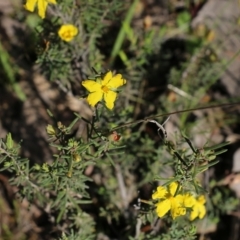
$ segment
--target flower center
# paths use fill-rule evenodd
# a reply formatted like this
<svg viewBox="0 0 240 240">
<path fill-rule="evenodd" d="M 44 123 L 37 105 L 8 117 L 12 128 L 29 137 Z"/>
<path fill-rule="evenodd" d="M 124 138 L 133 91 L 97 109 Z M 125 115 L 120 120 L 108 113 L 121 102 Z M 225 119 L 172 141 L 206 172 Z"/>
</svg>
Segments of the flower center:
<svg viewBox="0 0 240 240">
<path fill-rule="evenodd" d="M 71 37 L 71 31 L 67 30 L 69 31 L 64 32 L 63 35 L 66 39 L 67 38 Z"/>
<path fill-rule="evenodd" d="M 109 90 L 110 89 L 106 86 L 102 86 L 101 88 L 104 93 L 107 93 Z"/>
<path fill-rule="evenodd" d="M 174 197 L 169 193 L 167 193 L 165 196 L 165 198 L 170 200 Z"/>
</svg>

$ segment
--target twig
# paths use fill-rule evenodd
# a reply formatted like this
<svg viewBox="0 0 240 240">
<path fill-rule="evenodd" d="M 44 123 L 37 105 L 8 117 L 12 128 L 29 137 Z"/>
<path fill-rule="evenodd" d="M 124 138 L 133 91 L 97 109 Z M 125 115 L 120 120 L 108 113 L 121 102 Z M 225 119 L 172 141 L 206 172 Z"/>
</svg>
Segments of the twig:
<svg viewBox="0 0 240 240">
<path fill-rule="evenodd" d="M 126 209 L 128 206 L 127 192 L 126 189 L 122 173 L 121 169 L 119 164 L 115 164 L 116 175 L 118 182 L 119 187 L 121 196 L 122 197 L 124 209 Z"/>
</svg>

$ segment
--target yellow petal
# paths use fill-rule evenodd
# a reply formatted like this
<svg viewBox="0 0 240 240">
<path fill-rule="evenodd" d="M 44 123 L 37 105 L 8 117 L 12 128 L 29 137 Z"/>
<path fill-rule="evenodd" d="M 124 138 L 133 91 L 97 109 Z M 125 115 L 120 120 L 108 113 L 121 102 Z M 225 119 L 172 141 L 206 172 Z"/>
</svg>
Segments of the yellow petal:
<svg viewBox="0 0 240 240">
<path fill-rule="evenodd" d="M 205 204 L 206 202 L 205 196 L 203 195 L 202 195 L 198 197 L 197 200 L 200 204 Z"/>
<path fill-rule="evenodd" d="M 198 217 L 201 219 L 206 215 L 206 206 L 205 208 L 204 204 L 206 201 L 205 196 L 203 195 L 199 196 L 195 201 L 196 201 L 194 205 L 193 206 L 190 216 L 190 220 L 193 220 Z"/>
<path fill-rule="evenodd" d="M 202 206 L 199 206 L 199 218 L 202 219 L 206 214 L 206 209 L 204 205 L 200 205 Z"/>
<path fill-rule="evenodd" d="M 104 75 L 102 82 L 102 86 L 103 84 L 104 86 L 108 84 L 108 83 L 112 78 L 112 73 L 113 72 L 109 71 Z"/>
<path fill-rule="evenodd" d="M 46 0 L 50 3 L 55 4 L 57 3 L 56 0 Z"/>
<path fill-rule="evenodd" d="M 120 74 L 118 74 L 116 75 L 110 79 L 110 80 L 107 85 L 109 88 L 115 89 L 125 84 L 126 84 L 126 80 L 122 78 L 122 75 Z"/>
<path fill-rule="evenodd" d="M 171 204 L 169 200 L 167 199 L 163 201 L 156 204 L 157 208 L 156 209 L 157 214 L 159 217 L 163 217 L 170 209 L 171 208 Z"/>
<path fill-rule="evenodd" d="M 25 9 L 31 12 L 33 12 L 36 4 L 37 0 L 27 0 L 26 4 L 24 5 Z"/>
<path fill-rule="evenodd" d="M 78 32 L 78 28 L 73 25 L 70 25 L 71 31 L 73 36 L 76 36 Z"/>
<path fill-rule="evenodd" d="M 100 101 L 101 101 L 103 94 L 101 91 L 95 91 L 97 92 L 90 93 L 87 98 L 87 101 L 89 104 L 90 105 L 93 107 Z"/>
<path fill-rule="evenodd" d="M 183 196 L 178 195 L 178 197 L 176 198 L 171 198 L 171 215 L 173 219 L 174 219 L 179 216 L 187 214 L 186 213 L 186 208 L 182 207 L 182 203 L 181 205 L 183 198 Z"/>
<path fill-rule="evenodd" d="M 173 198 L 175 202 L 179 204 L 179 205 L 183 205 L 184 201 L 184 195 L 179 194 L 177 195 Z"/>
<path fill-rule="evenodd" d="M 189 208 L 193 206 L 196 202 L 196 200 L 190 193 L 186 193 L 188 194 L 183 195 L 183 204 L 184 206 Z"/>
<path fill-rule="evenodd" d="M 115 100 L 116 100 L 117 94 L 118 93 L 109 90 L 107 93 L 104 93 L 104 98 L 107 108 L 111 110 L 113 109 Z"/>
<path fill-rule="evenodd" d="M 176 208 L 171 208 L 171 215 L 174 220 L 176 217 L 182 216 L 186 214 L 186 208 L 180 207 Z"/>
<path fill-rule="evenodd" d="M 169 191 L 172 196 L 174 196 L 176 192 L 178 185 L 178 183 L 176 182 L 172 182 L 169 186 Z"/>
<path fill-rule="evenodd" d="M 44 0 L 38 0 L 38 13 L 41 18 L 45 18 L 46 11 L 48 3 L 48 1 Z"/>
<path fill-rule="evenodd" d="M 198 217 L 198 209 L 196 205 L 194 205 L 190 214 L 190 220 L 192 221 L 196 218 Z"/>
<path fill-rule="evenodd" d="M 161 186 L 158 187 L 156 192 L 152 194 L 152 199 L 160 199 L 165 198 L 166 194 L 167 194 L 167 192 L 166 188 L 165 188 Z"/>
<path fill-rule="evenodd" d="M 90 92 L 102 91 L 101 89 L 101 85 L 97 82 L 92 80 L 86 80 L 82 82 L 82 85 Z"/>
</svg>

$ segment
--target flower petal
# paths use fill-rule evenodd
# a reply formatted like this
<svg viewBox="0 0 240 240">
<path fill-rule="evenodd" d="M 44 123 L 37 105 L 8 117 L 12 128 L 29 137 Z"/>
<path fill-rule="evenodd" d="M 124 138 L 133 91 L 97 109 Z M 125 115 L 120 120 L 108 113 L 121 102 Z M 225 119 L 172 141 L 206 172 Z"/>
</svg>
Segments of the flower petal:
<svg viewBox="0 0 240 240">
<path fill-rule="evenodd" d="M 113 75 L 112 76 L 112 71 L 108 71 L 104 76 L 102 81 L 102 85 L 104 86 L 109 84 L 107 83 L 112 79 Z"/>
<path fill-rule="evenodd" d="M 176 192 L 178 185 L 178 183 L 176 182 L 172 182 L 169 186 L 169 191 L 172 196 L 174 196 Z"/>
<path fill-rule="evenodd" d="M 90 93 L 87 98 L 87 101 L 89 104 L 90 105 L 93 107 L 100 101 L 101 101 L 103 94 L 101 91 L 95 91 L 97 92 Z"/>
<path fill-rule="evenodd" d="M 189 208 L 193 206 L 196 202 L 196 200 L 190 193 L 186 193 L 188 194 L 183 195 L 183 204 L 184 206 Z"/>
<path fill-rule="evenodd" d="M 178 194 L 176 198 L 172 198 L 171 201 L 171 215 L 173 219 L 174 219 L 179 216 L 187 214 L 186 213 L 186 208 L 182 207 L 182 201 L 180 200 L 183 200 L 183 196 Z"/>
<path fill-rule="evenodd" d="M 200 195 L 197 199 L 197 202 L 198 200 L 199 204 L 203 204 L 202 205 L 206 203 L 206 199 L 204 195 Z"/>
<path fill-rule="evenodd" d="M 48 2 L 53 4 L 57 4 L 56 0 L 48 0 Z"/>
<path fill-rule="evenodd" d="M 104 98 L 107 108 L 111 110 L 113 109 L 115 100 L 116 100 L 117 94 L 118 93 L 109 90 L 107 93 L 104 93 Z"/>
<path fill-rule="evenodd" d="M 198 207 L 195 205 L 194 205 L 190 214 L 190 220 L 192 221 L 196 218 L 198 217 Z"/>
<path fill-rule="evenodd" d="M 44 0 L 38 0 L 38 13 L 41 18 L 45 18 L 46 11 L 48 3 L 48 1 Z"/>
<path fill-rule="evenodd" d="M 206 214 L 206 207 L 204 205 L 200 205 L 198 211 L 199 209 L 199 218 L 202 219 Z"/>
<path fill-rule="evenodd" d="M 174 199 L 177 204 L 182 205 L 183 205 L 184 201 L 184 195 L 179 194 L 175 196 Z"/>
<path fill-rule="evenodd" d="M 122 75 L 120 74 L 116 74 L 115 76 L 111 78 L 107 85 L 109 88 L 115 89 L 125 84 L 126 84 L 126 80 L 122 78 Z"/>
<path fill-rule="evenodd" d="M 25 9 L 31 12 L 33 12 L 36 4 L 37 0 L 27 0 L 26 4 L 24 5 Z"/>
<path fill-rule="evenodd" d="M 152 199 L 160 199 L 165 198 L 166 194 L 167 194 L 167 192 L 166 188 L 165 188 L 161 186 L 158 187 L 156 192 L 152 194 Z"/>
<path fill-rule="evenodd" d="M 156 204 L 157 208 L 156 209 L 157 214 L 159 217 L 163 217 L 170 209 L 171 208 L 171 204 L 169 200 L 167 199 L 165 200 L 160 202 Z"/>
<path fill-rule="evenodd" d="M 176 217 L 182 216 L 186 214 L 186 208 L 182 207 L 178 207 L 174 208 L 172 206 L 171 211 L 171 215 L 174 220 Z"/>
<path fill-rule="evenodd" d="M 101 85 L 97 82 L 92 80 L 86 80 L 82 82 L 82 85 L 90 92 L 102 91 L 101 89 Z"/>
</svg>

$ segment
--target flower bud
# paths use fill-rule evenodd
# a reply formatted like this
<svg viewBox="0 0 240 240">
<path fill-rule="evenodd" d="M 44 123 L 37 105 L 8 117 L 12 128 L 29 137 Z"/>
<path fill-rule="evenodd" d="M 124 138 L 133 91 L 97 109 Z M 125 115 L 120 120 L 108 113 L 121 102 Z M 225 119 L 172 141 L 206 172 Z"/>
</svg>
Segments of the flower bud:
<svg viewBox="0 0 240 240">
<path fill-rule="evenodd" d="M 80 162 L 81 160 L 81 156 L 78 154 L 75 153 L 71 156 L 73 156 L 73 160 L 76 162 Z"/>
<path fill-rule="evenodd" d="M 47 163 L 44 163 L 42 166 L 42 170 L 45 172 L 49 172 L 49 167 Z"/>
<path fill-rule="evenodd" d="M 70 178 L 72 177 L 72 171 L 71 170 L 67 172 L 67 177 Z"/>
<path fill-rule="evenodd" d="M 119 141 L 120 137 L 121 139 L 121 135 L 120 135 L 115 131 L 114 131 L 109 135 L 108 139 L 111 141 L 115 141 L 113 142 Z"/>
<path fill-rule="evenodd" d="M 46 128 L 46 130 L 49 136 L 50 135 L 55 135 L 56 132 L 55 131 L 52 125 L 48 124 Z"/>
<path fill-rule="evenodd" d="M 6 139 L 6 145 L 9 150 L 13 148 L 13 142 L 11 134 L 12 133 L 8 133 Z"/>
</svg>

